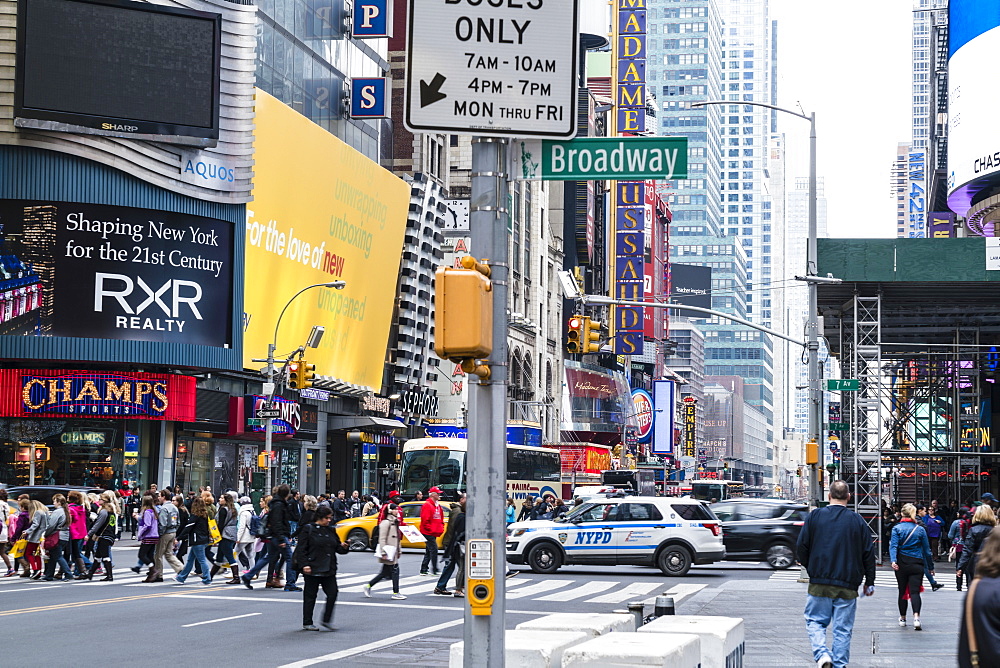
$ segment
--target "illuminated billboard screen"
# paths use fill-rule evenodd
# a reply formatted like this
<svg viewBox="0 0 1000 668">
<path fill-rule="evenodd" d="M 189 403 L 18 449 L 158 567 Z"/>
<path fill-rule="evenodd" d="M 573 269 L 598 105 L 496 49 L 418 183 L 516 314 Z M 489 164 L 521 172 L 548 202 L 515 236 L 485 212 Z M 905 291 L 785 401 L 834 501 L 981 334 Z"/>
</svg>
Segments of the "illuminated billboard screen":
<svg viewBox="0 0 1000 668">
<path fill-rule="evenodd" d="M 15 124 L 21 127 L 156 140 L 203 146 L 215 146 L 219 135 L 219 80 L 222 15 L 124 0 L 21 0 L 18 4 L 15 103 Z"/>
</svg>

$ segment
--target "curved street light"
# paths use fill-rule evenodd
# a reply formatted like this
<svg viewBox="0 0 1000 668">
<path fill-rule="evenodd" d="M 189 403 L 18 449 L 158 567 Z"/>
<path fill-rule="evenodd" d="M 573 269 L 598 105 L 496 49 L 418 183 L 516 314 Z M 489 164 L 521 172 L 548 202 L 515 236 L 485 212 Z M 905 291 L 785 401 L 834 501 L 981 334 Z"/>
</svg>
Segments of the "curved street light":
<svg viewBox="0 0 1000 668">
<path fill-rule="evenodd" d="M 810 121 L 810 160 L 808 190 L 808 224 L 806 282 L 808 287 L 808 314 L 806 326 L 806 348 L 808 359 L 808 378 L 810 401 L 808 417 L 808 432 L 809 440 L 819 443 L 821 419 L 821 397 L 818 356 L 819 347 L 817 285 L 815 278 L 817 274 L 817 158 L 816 117 L 815 112 L 807 114 L 759 102 L 736 102 L 716 100 L 691 103 L 693 107 L 716 105 L 738 104 L 768 108 Z M 819 462 L 810 464 L 810 496 L 814 506 L 821 500 L 818 475 Z"/>
</svg>

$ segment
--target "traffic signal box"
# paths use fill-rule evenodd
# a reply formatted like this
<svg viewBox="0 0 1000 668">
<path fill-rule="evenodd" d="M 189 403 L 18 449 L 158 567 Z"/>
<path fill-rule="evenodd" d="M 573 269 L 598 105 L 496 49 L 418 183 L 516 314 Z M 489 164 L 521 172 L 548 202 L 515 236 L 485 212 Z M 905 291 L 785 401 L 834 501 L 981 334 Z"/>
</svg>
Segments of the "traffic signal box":
<svg viewBox="0 0 1000 668">
<path fill-rule="evenodd" d="M 599 352 L 601 347 L 600 340 L 602 337 L 603 327 L 602 323 L 593 320 L 589 317 L 585 317 L 583 322 L 582 335 L 582 341 L 583 353 L 595 353 Z"/>
<path fill-rule="evenodd" d="M 810 440 L 806 445 L 806 464 L 811 465 L 819 463 L 819 447 L 818 442 L 814 440 Z"/>
<path fill-rule="evenodd" d="M 493 294 L 489 268 L 470 256 L 462 257 L 462 268 L 440 267 L 435 274 L 435 325 L 434 348 L 436 354 L 443 359 L 462 362 L 467 373 L 488 377 L 488 368 L 474 361 L 490 357 L 493 345 Z"/>
<path fill-rule="evenodd" d="M 296 362 L 292 362 L 288 364 L 288 387 L 294 389 L 303 387 L 302 382 L 303 382 L 300 367 L 300 363 Z"/>
<path fill-rule="evenodd" d="M 584 323 L 586 319 L 582 316 L 578 315 L 574 315 L 569 319 L 567 327 L 567 334 L 566 351 L 572 354 L 578 354 L 583 352 L 583 339 L 582 341 Z"/>
<path fill-rule="evenodd" d="M 299 360 L 299 373 L 301 381 L 300 388 L 308 388 L 314 386 L 314 380 L 316 375 L 315 370 L 315 364 L 309 363 L 304 360 Z"/>
<path fill-rule="evenodd" d="M 267 452 L 262 452 L 258 454 L 258 458 L 257 462 L 258 468 L 263 468 L 265 469 L 269 467 L 269 456 Z"/>
</svg>

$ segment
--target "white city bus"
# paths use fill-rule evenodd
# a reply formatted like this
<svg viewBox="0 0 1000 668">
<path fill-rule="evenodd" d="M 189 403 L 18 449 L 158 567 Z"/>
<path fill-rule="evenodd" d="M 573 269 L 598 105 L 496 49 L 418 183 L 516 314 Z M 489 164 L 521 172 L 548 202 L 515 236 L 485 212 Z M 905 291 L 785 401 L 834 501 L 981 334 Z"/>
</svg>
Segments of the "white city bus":
<svg viewBox="0 0 1000 668">
<path fill-rule="evenodd" d="M 400 491 L 405 499 L 412 499 L 418 490 L 426 495 L 428 488 L 436 486 L 442 490 L 442 499 L 457 500 L 459 492 L 466 491 L 466 458 L 468 443 L 466 438 L 438 438 L 414 439 L 406 442 L 403 449 L 400 484 Z M 537 497 L 551 492 L 556 498 L 561 498 L 561 472 L 559 451 L 552 448 L 507 444 L 507 493 L 519 507 L 526 496 Z"/>
</svg>

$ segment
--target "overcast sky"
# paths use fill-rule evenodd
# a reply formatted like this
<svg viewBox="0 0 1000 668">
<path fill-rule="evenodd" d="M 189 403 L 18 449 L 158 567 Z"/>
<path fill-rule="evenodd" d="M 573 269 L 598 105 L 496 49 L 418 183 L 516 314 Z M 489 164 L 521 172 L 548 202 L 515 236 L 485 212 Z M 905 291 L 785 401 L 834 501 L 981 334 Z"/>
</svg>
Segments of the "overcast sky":
<svg viewBox="0 0 1000 668">
<path fill-rule="evenodd" d="M 910 81 L 912 5 L 909 0 L 844 0 L 834 3 L 793 0 L 770 0 L 771 18 L 778 21 L 778 106 L 795 109 L 800 101 L 804 111 L 817 113 L 818 175 L 824 178 L 829 210 L 829 234 L 835 237 L 895 237 L 895 199 L 890 197 L 889 174 L 898 141 L 910 141 Z M 785 133 L 789 150 L 786 171 L 790 188 L 796 176 L 808 176 L 808 122 L 779 113 L 779 130 Z"/>
</svg>

